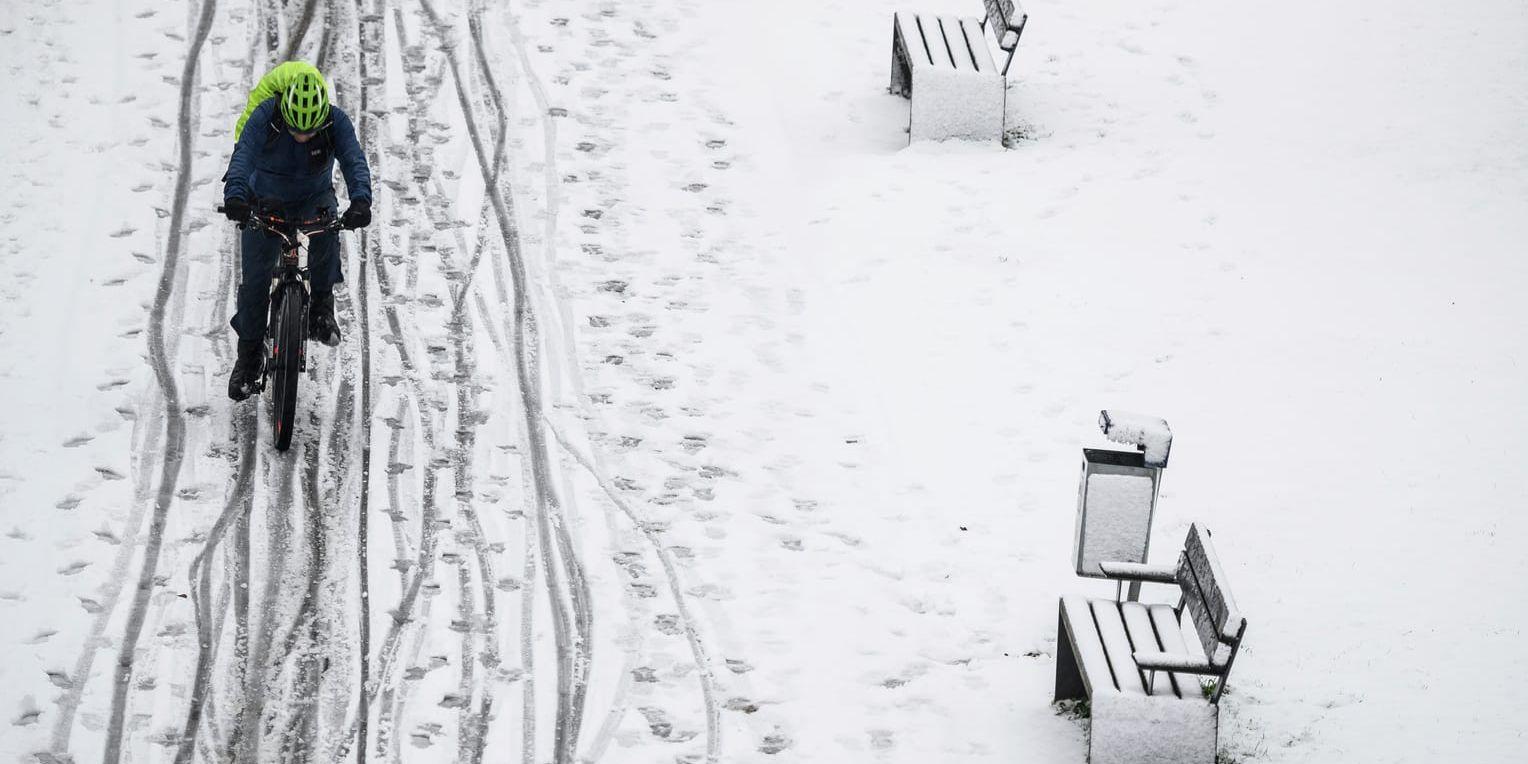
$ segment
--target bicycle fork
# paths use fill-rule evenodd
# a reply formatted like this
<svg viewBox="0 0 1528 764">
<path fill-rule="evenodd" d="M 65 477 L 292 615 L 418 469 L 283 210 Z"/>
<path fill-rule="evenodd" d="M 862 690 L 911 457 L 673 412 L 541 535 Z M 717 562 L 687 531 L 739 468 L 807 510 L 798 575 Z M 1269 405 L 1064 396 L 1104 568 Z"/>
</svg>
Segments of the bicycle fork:
<svg viewBox="0 0 1528 764">
<path fill-rule="evenodd" d="M 278 344 L 280 318 L 285 300 L 295 297 L 301 300 L 302 308 L 299 313 L 301 344 L 298 349 L 298 373 L 306 373 L 306 339 L 311 301 L 311 289 L 308 272 L 309 235 L 299 229 L 295 236 L 295 246 L 281 254 L 279 263 L 272 276 L 265 343 L 265 361 L 259 381 L 259 391 L 263 393 L 269 373 L 281 362 L 280 355 L 281 349 Z M 290 284 L 301 289 L 288 288 Z"/>
</svg>

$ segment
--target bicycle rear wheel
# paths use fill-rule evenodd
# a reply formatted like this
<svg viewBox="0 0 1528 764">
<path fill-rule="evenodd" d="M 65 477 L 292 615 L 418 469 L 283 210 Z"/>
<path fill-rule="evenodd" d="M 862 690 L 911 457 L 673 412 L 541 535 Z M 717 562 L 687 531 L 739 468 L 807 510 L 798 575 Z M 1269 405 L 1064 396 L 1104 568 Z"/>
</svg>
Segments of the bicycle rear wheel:
<svg viewBox="0 0 1528 764">
<path fill-rule="evenodd" d="M 275 449 L 285 451 L 290 445 L 295 418 L 298 384 L 302 370 L 302 359 L 306 334 L 306 293 L 299 284 L 289 284 L 280 293 L 280 302 L 271 334 L 275 339 L 272 355 L 272 413 Z"/>
</svg>

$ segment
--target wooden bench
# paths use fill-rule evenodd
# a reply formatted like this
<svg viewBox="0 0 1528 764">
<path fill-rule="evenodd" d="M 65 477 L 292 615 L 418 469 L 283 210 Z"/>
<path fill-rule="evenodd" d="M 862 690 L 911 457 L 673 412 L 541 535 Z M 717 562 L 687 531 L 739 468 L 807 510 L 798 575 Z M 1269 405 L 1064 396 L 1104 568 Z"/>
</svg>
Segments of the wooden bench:
<svg viewBox="0 0 1528 764">
<path fill-rule="evenodd" d="M 1208 532 L 1191 525 L 1176 566 L 1100 562 L 1105 577 L 1121 581 L 1177 584 L 1182 595 L 1177 607 L 1111 599 L 1061 598 L 1058 628 L 1055 701 L 1089 699 L 1092 720 L 1089 747 L 1090 764 L 1214 764 L 1218 732 L 1218 703 L 1248 624 L 1235 607 Z M 1204 688 L 1201 677 L 1213 678 L 1213 688 Z"/>
<path fill-rule="evenodd" d="M 900 12 L 894 13 L 891 84 L 890 91 L 910 99 L 909 141 L 957 138 L 976 140 L 1001 140 L 1004 128 L 1007 73 L 1028 16 L 1014 0 L 984 0 L 987 13 L 985 19 Z M 1007 56 L 999 69 L 989 50 L 989 36 Z"/>
</svg>

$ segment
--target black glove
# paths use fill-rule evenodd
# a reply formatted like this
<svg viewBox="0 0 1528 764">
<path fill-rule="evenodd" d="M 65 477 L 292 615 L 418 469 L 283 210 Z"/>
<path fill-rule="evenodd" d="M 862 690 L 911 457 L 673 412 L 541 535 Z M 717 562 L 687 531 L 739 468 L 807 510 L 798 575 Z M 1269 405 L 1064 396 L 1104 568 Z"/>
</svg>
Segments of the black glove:
<svg viewBox="0 0 1528 764">
<path fill-rule="evenodd" d="M 370 200 L 360 199 L 352 202 L 341 218 L 342 226 L 348 229 L 364 228 L 370 224 L 372 218 Z"/>
<path fill-rule="evenodd" d="M 232 221 L 239 223 L 246 223 L 250 219 L 252 211 L 250 204 L 245 200 L 241 198 L 226 199 L 222 209 L 223 213 Z"/>
</svg>

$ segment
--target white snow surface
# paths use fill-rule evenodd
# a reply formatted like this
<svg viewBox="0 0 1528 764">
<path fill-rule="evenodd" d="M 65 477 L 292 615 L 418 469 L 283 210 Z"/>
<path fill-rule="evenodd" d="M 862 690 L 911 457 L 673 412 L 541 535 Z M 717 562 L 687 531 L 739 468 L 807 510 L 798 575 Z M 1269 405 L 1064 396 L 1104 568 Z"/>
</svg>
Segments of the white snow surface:
<svg viewBox="0 0 1528 764">
<path fill-rule="evenodd" d="M 1100 424 L 1109 440 L 1117 443 L 1134 445 L 1141 447 L 1146 465 L 1165 468 L 1172 442 L 1172 433 L 1165 419 L 1130 412 L 1107 410 L 1101 413 Z"/>
<path fill-rule="evenodd" d="M 1091 702 L 1089 764 L 1213 764 L 1216 760 L 1216 707 L 1201 699 L 1181 699 L 1174 697 L 1149 697 L 1111 691 L 1101 693 Z"/>
<path fill-rule="evenodd" d="M 222 746 L 241 723 L 268 759 L 294 744 L 329 759 L 354 724 L 360 672 L 360 549 L 368 548 L 370 670 L 390 696 L 372 705 L 368 748 L 416 761 L 556 759 L 558 610 L 577 560 L 588 582 L 590 664 L 576 758 L 612 762 L 1083 762 L 1084 726 L 1052 709 L 1057 597 L 1113 593 L 1071 572 L 1077 447 L 1096 439 L 1097 410 L 1112 405 L 1165 415 L 1179 435 L 1154 527 L 1158 549 L 1173 549 L 1192 520 L 1210 528 L 1249 630 L 1221 705 L 1219 751 L 1242 762 L 1508 762 L 1522 757 L 1528 689 L 1528 518 L 1519 489 L 1528 481 L 1528 310 L 1528 6 L 1514 0 L 1213 3 L 1033 2 L 1007 93 L 1012 146 L 907 143 L 907 101 L 887 93 L 890 9 L 869 0 L 708 3 L 686 0 L 361 3 L 320 4 L 298 52 L 315 60 L 327 26 L 337 101 L 359 116 L 358 89 L 374 87 L 378 205 L 368 283 L 370 349 L 360 343 L 359 237 L 348 233 L 343 347 L 315 349 L 294 451 L 278 457 L 260 421 L 248 515 L 233 500 L 246 428 L 223 393 L 231 352 L 225 285 L 235 261 L 230 226 L 213 214 L 239 105 L 270 59 L 264 17 L 290 42 L 302 3 L 221 1 L 195 70 L 189 200 L 163 328 L 181 416 L 166 411 L 148 352 L 178 176 L 179 91 L 201 3 L 0 3 L 0 401 L 0 759 L 98 761 L 110 747 L 117 667 L 151 535 L 161 533 L 117 742 L 133 761 L 173 761 L 195 683 L 199 636 L 190 565 L 208 546 L 216 663 L 198 741 Z M 507 254 L 477 152 L 493 157 L 497 109 L 469 40 L 469 10 L 484 6 L 479 25 L 509 125 L 501 180 L 524 257 L 544 415 L 528 418 L 513 349 Z M 152 526 L 170 420 L 184 422 L 184 459 L 161 529 Z M 546 434 L 556 511 L 535 499 L 529 431 Z M 362 83 L 356 32 L 380 24 L 382 68 Z M 451 325 L 453 292 L 482 240 L 465 321 Z M 421 565 L 417 603 L 391 654 L 386 637 Z M 919 12 L 975 16 L 977 0 L 919 0 Z M 366 352 L 372 397 L 349 415 Z M 267 663 L 238 657 L 238 623 Z M 442 44 L 423 8 L 438 12 L 454 44 Z M 239 721 L 256 701 L 268 704 L 258 727 Z M 479 737 L 473 721 L 492 695 L 492 716 Z M 461 55 L 462 99 L 446 52 Z M 364 478 L 370 530 L 358 534 Z M 483 133 L 473 146 L 462 101 Z"/>
</svg>

